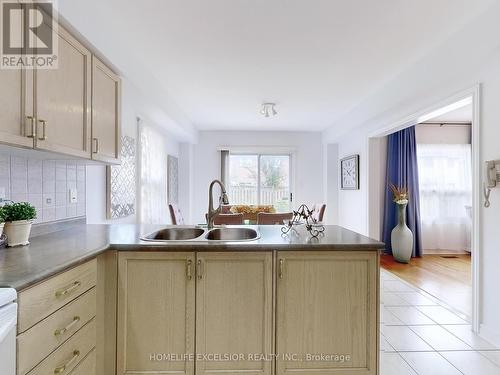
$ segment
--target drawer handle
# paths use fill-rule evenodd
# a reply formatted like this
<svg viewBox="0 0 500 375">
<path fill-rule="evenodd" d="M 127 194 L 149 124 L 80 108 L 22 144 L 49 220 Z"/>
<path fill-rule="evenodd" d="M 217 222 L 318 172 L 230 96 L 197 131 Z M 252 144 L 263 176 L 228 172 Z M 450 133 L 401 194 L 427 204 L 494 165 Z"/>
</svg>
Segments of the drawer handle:
<svg viewBox="0 0 500 375">
<path fill-rule="evenodd" d="M 284 259 L 280 259 L 279 262 L 279 279 L 283 279 L 284 273 Z"/>
<path fill-rule="evenodd" d="M 59 366 L 54 369 L 54 374 L 62 374 L 80 355 L 80 351 L 79 350 L 75 350 L 74 349 L 72 358 L 67 361 L 64 365 Z"/>
<path fill-rule="evenodd" d="M 75 290 L 79 288 L 81 286 L 81 282 L 79 281 L 75 281 L 72 285 L 67 288 L 60 290 L 59 290 L 55 292 L 55 296 L 59 298 L 67 295 L 71 293 Z"/>
<path fill-rule="evenodd" d="M 81 319 L 79 316 L 75 316 L 71 322 L 66 326 L 62 328 L 58 329 L 55 330 L 54 335 L 57 336 L 63 335 L 65 333 L 69 330 L 73 328 Z"/>
</svg>

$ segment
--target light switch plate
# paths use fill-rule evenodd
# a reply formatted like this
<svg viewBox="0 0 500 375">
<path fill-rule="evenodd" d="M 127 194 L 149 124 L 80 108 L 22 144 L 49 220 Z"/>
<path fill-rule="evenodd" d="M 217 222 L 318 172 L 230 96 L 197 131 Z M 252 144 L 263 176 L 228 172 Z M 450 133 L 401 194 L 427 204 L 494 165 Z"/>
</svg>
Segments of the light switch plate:
<svg viewBox="0 0 500 375">
<path fill-rule="evenodd" d="M 6 198 L 5 189 L 6 191 L 5 187 L 0 187 L 0 201 L 2 201 L 6 199 Z"/>
<path fill-rule="evenodd" d="M 70 190 L 70 203 L 77 203 L 77 189 L 73 188 L 71 189 Z"/>
</svg>

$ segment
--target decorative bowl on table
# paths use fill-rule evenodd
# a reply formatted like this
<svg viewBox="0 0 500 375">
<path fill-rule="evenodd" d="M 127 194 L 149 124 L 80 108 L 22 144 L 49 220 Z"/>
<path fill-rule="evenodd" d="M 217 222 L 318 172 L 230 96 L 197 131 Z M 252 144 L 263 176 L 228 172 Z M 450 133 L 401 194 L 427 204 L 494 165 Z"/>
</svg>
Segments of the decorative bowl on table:
<svg viewBox="0 0 500 375">
<path fill-rule="evenodd" d="M 258 213 L 276 213 L 275 209 L 273 205 L 232 205 L 230 209 L 230 213 L 242 213 L 244 216 L 244 220 L 248 220 L 251 222 L 256 222 Z"/>
</svg>

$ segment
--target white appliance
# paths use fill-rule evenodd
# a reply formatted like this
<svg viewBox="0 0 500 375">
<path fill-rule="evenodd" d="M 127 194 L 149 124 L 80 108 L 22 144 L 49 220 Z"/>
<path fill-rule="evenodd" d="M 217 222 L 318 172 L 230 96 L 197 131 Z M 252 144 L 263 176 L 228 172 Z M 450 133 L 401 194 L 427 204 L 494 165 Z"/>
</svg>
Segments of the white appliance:
<svg viewBox="0 0 500 375">
<path fill-rule="evenodd" d="M 16 375 L 16 337 L 17 315 L 17 302 L 16 304 L 17 294 L 15 290 L 11 288 L 0 288 L 0 374 L 5 375 Z"/>
</svg>

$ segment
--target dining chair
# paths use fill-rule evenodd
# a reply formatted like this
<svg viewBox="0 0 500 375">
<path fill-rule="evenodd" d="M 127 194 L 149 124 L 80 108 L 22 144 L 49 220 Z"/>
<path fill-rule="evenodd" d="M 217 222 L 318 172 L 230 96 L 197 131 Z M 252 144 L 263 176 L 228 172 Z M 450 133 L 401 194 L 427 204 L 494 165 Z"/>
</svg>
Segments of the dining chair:
<svg viewBox="0 0 500 375">
<path fill-rule="evenodd" d="M 257 214 L 257 224 L 260 225 L 283 225 L 285 219 L 286 220 L 290 220 L 294 217 L 292 212 L 284 213 L 267 213 L 261 212 Z"/>
<path fill-rule="evenodd" d="M 229 214 L 220 214 L 215 217 L 214 222 L 215 225 L 242 225 L 243 223 L 243 213 L 239 213 L 235 214 L 231 213 Z"/>
<path fill-rule="evenodd" d="M 323 219 L 326 208 L 326 204 L 317 203 L 312 206 L 312 212 L 313 210 L 312 217 L 318 222 L 323 222 Z"/>
<path fill-rule="evenodd" d="M 184 219 L 181 212 L 179 208 L 176 204 L 169 204 L 169 208 L 171 219 L 173 225 L 184 225 L 185 223 Z"/>
</svg>

